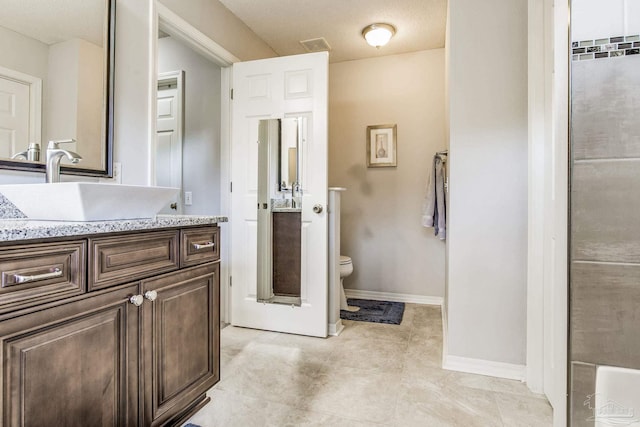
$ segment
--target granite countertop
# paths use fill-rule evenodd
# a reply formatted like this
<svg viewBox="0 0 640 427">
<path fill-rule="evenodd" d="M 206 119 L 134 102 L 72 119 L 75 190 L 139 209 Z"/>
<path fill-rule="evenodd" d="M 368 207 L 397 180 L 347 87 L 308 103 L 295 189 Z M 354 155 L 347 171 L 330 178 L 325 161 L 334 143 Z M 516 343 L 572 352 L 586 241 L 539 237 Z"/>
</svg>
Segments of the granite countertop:
<svg viewBox="0 0 640 427">
<path fill-rule="evenodd" d="M 143 219 L 77 222 L 47 221 L 30 220 L 23 218 L 0 219 L 0 242 L 74 236 L 118 232 L 147 230 L 215 224 L 229 221 L 226 216 L 199 216 L 177 215 L 157 215 L 155 219 Z"/>
</svg>

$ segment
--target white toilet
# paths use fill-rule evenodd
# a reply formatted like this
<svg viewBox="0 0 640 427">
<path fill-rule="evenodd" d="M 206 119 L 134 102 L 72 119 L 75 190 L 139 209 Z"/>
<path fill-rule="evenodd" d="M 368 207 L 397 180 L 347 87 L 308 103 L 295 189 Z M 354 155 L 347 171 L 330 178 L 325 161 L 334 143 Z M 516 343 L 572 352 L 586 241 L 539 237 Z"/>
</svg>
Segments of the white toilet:
<svg viewBox="0 0 640 427">
<path fill-rule="evenodd" d="M 340 255 L 340 286 L 341 296 L 340 305 L 340 309 L 354 312 L 360 310 L 360 307 L 348 306 L 343 283 L 344 278 L 352 274 L 353 270 L 353 266 L 351 258 L 347 256 Z"/>
</svg>

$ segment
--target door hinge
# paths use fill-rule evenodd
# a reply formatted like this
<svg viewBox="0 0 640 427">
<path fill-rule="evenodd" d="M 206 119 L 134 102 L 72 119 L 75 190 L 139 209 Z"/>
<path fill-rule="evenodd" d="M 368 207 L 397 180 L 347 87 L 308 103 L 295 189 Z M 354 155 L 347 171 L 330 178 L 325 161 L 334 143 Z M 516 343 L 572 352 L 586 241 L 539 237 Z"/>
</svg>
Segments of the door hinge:
<svg viewBox="0 0 640 427">
<path fill-rule="evenodd" d="M 233 87 L 230 91 L 230 97 L 232 101 L 234 97 L 234 90 Z"/>
<path fill-rule="evenodd" d="M 231 181 L 230 183 L 230 192 L 234 191 L 233 190 L 233 185 Z"/>
<path fill-rule="evenodd" d="M 229 287 L 232 287 L 232 276 L 229 276 Z"/>
</svg>

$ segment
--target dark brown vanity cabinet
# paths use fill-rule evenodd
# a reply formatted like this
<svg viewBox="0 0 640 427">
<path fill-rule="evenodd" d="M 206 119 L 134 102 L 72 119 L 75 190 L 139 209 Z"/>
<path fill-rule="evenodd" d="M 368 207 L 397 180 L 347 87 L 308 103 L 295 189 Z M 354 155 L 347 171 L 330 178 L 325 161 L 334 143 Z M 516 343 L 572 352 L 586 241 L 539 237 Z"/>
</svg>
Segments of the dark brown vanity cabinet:
<svg viewBox="0 0 640 427">
<path fill-rule="evenodd" d="M 105 292 L 98 295 L 37 311 L 0 322 L 0 341 L 2 345 L 2 426 L 115 426 L 138 425 L 138 385 L 140 378 L 139 338 L 140 324 L 139 308 L 128 302 L 129 297 L 137 292 L 138 285 L 134 284 Z"/>
<path fill-rule="evenodd" d="M 201 227 L 181 230 L 137 233 L 115 236 L 74 240 L 72 248 L 96 247 L 107 248 L 106 252 L 68 250 L 68 260 L 43 257 L 49 267 L 12 262 L 5 265 L 21 270 L 16 273 L 9 269 L 1 272 L 11 282 L 15 276 L 26 277 L 25 268 L 35 270 L 28 292 L 37 298 L 38 283 L 46 283 L 42 290 L 48 295 L 39 306 L 28 305 L 0 316 L 0 336 L 2 367 L 1 426 L 177 426 L 208 402 L 205 392 L 219 380 L 219 257 L 217 253 L 217 227 Z M 79 258 L 104 270 L 121 264 L 130 270 L 136 262 L 139 268 L 134 268 L 117 282 L 112 277 L 82 294 L 51 301 L 51 287 L 56 281 L 78 277 L 77 267 L 83 276 L 89 270 L 88 289 L 95 285 L 92 273 L 100 269 L 73 264 Z M 202 253 L 209 252 L 199 264 L 179 269 L 180 240 L 195 232 L 208 234 L 216 230 L 216 255 L 206 235 L 203 242 L 197 241 Z M 48 242 L 31 245 L 0 247 L 0 254 L 17 256 L 17 248 L 40 257 Z M 151 254 L 140 254 L 130 250 L 137 239 L 152 247 Z M 152 275 L 148 271 L 170 269 L 163 258 L 174 259 L 173 271 Z M 58 269 L 63 271 L 63 277 L 40 276 Z M 50 242 L 51 246 L 60 252 L 60 242 Z M 95 258 L 102 253 L 104 266 Z M 0 308 L 4 295 L 0 291 Z M 151 268 L 145 262 L 157 264 Z M 117 261 L 109 264 L 109 257 Z"/>
<path fill-rule="evenodd" d="M 142 294 L 155 299 L 151 302 L 144 304 L 142 321 L 145 328 L 143 339 L 144 382 L 145 424 L 155 426 L 164 425 L 176 415 L 176 408 L 191 408 L 194 412 L 206 403 L 205 392 L 219 381 L 219 311 L 209 307 L 219 307 L 219 264 L 215 263 L 192 268 L 151 279 L 142 282 Z"/>
</svg>

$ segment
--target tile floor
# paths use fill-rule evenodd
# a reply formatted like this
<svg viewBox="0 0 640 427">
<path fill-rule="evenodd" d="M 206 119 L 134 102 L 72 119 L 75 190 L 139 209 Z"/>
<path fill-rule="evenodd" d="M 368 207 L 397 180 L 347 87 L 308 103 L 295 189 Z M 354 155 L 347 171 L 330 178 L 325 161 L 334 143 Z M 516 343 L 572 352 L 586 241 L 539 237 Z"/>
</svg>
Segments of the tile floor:
<svg viewBox="0 0 640 427">
<path fill-rule="evenodd" d="M 438 307 L 407 304 L 401 326 L 345 321 L 346 328 L 340 336 L 323 339 L 238 328 L 229 326 L 221 330 L 221 380 L 209 393 L 212 401 L 189 421 L 202 427 L 303 426 L 357 427 L 362 426 L 451 426 L 478 427 L 552 426 L 552 410 L 545 397 L 531 393 L 521 382 L 441 370 L 442 334 L 441 312 Z"/>
</svg>

